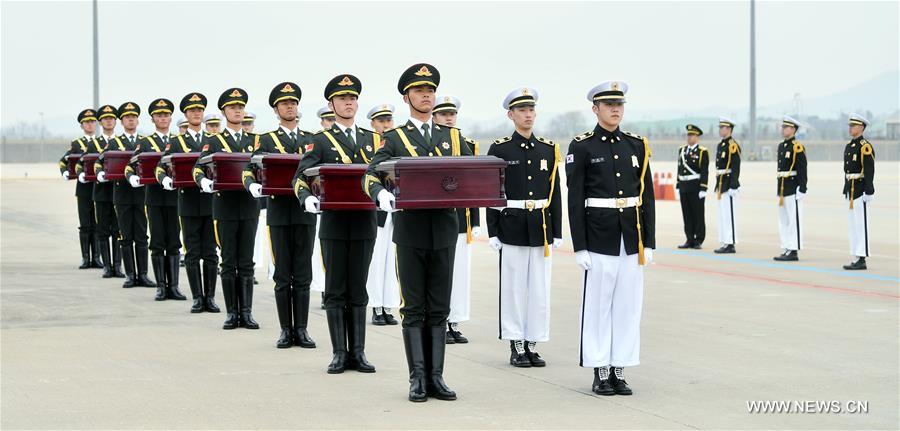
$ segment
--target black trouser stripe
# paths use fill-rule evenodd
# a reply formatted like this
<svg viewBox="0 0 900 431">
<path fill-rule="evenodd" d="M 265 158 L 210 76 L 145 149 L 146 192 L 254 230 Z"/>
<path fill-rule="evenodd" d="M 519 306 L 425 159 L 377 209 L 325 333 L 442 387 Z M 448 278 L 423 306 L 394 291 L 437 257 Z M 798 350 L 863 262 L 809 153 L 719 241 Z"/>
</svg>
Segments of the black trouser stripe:
<svg viewBox="0 0 900 431">
<path fill-rule="evenodd" d="M 498 278 L 498 339 L 502 339 L 502 252 L 503 254 L 502 247 L 499 251 L 498 267 L 499 265 L 498 273 L 499 277 Z"/>
<path fill-rule="evenodd" d="M 867 203 L 863 201 L 864 223 L 864 230 L 865 252 L 865 257 L 868 257 L 869 253 L 868 248 L 868 243 L 867 220 Z"/>
<path fill-rule="evenodd" d="M 729 196 L 730 213 L 731 223 L 732 240 L 732 244 L 736 244 L 735 226 L 734 217 L 733 196 Z"/>
<path fill-rule="evenodd" d="M 584 270 L 584 278 L 582 300 L 581 321 L 579 339 L 580 337 L 579 348 L 579 366 L 583 366 L 583 348 L 584 326 L 584 318 L 586 298 L 586 288 L 588 276 L 588 270 Z"/>
<path fill-rule="evenodd" d="M 800 228 L 799 209 L 799 205 L 800 201 L 796 199 L 796 194 L 795 196 L 795 219 L 797 235 L 797 250 L 800 250 L 801 246 L 800 241 L 801 236 L 800 232 L 801 226 Z"/>
</svg>

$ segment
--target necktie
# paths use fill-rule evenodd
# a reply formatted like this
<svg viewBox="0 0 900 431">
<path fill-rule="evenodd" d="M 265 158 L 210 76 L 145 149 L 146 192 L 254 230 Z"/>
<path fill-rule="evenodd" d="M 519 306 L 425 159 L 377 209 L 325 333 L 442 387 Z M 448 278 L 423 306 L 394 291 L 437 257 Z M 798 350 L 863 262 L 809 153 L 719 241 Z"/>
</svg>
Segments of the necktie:
<svg viewBox="0 0 900 431">
<path fill-rule="evenodd" d="M 168 144 L 169 136 L 167 135 L 165 136 L 163 136 L 163 144 L 166 145 Z"/>
<path fill-rule="evenodd" d="M 423 134 L 426 144 L 431 145 L 431 137 L 429 125 L 428 123 L 424 123 L 422 126 Z"/>
<path fill-rule="evenodd" d="M 235 141 L 239 146 L 241 143 L 241 135 L 240 133 L 236 133 L 234 136 L 235 137 Z"/>
<path fill-rule="evenodd" d="M 135 141 L 135 137 L 132 135 L 133 136 L 129 136 L 129 140 L 130 144 L 134 145 Z"/>
<path fill-rule="evenodd" d="M 293 131 L 292 130 L 289 134 L 290 137 L 293 144 L 296 144 L 296 133 Z"/>
<path fill-rule="evenodd" d="M 347 137 L 350 141 L 355 151 L 355 140 L 353 136 L 353 132 L 352 128 L 348 128 L 344 130 Z"/>
<path fill-rule="evenodd" d="M 200 144 L 201 142 L 201 137 L 202 133 L 198 132 L 195 136 L 194 138 L 197 144 Z"/>
</svg>

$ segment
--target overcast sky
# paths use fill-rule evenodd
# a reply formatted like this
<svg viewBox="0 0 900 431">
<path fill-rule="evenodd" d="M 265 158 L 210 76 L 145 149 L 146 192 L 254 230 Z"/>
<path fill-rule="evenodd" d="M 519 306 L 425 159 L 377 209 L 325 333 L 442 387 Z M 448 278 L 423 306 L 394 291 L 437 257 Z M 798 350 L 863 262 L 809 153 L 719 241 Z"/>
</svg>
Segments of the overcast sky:
<svg viewBox="0 0 900 431">
<path fill-rule="evenodd" d="M 144 108 L 155 97 L 168 97 L 176 103 L 189 91 L 203 91 L 213 104 L 225 87 L 240 86 L 250 93 L 249 109 L 258 113 L 263 130 L 276 123 L 266 102 L 269 90 L 280 81 L 295 81 L 303 88 L 302 127 L 316 130 L 315 111 L 324 104 L 323 85 L 336 74 L 353 73 L 363 82 L 358 123 L 371 106 L 385 102 L 397 105 L 403 118 L 407 112 L 396 89 L 397 77 L 409 65 L 422 61 L 434 64 L 443 75 L 439 91 L 462 98 L 461 123 L 503 115 L 501 103 L 506 93 L 519 86 L 532 86 L 540 92 L 539 111 L 558 112 L 590 108 L 584 96 L 591 87 L 604 80 L 624 80 L 630 85 L 628 113 L 691 110 L 712 106 L 749 106 L 749 2 L 508 2 L 504 3 L 420 2 L 270 2 L 178 1 L 118 2 L 100 1 L 100 104 L 136 101 Z M 790 100 L 796 92 L 811 96 L 827 95 L 898 68 L 898 2 L 757 2 L 758 102 L 762 105 Z M 2 1 L 2 125 L 35 120 L 39 111 L 48 119 L 71 118 L 73 131 L 76 112 L 92 104 L 91 2 Z M 142 125 L 149 127 L 149 118 L 142 116 Z"/>
</svg>

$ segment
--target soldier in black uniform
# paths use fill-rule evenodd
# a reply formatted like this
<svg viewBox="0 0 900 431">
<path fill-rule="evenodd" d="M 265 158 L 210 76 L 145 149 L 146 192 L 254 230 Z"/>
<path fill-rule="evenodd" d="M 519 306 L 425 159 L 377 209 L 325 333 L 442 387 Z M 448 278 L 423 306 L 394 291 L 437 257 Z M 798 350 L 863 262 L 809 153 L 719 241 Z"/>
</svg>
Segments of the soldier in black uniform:
<svg viewBox="0 0 900 431">
<path fill-rule="evenodd" d="M 221 275 L 222 286 L 226 304 L 227 317 L 223 325 L 223 329 L 230 330 L 240 326 L 250 329 L 260 329 L 252 314 L 253 282 L 254 265 L 253 258 L 254 243 L 259 217 L 259 203 L 245 190 L 213 191 L 213 181 L 207 177 L 199 162 L 193 172 L 194 179 L 204 193 L 213 193 L 213 213 L 215 234 L 222 254 Z M 218 100 L 218 106 L 226 120 L 226 126 L 222 132 L 208 138 L 204 144 L 200 158 L 218 152 L 253 152 L 255 140 L 240 129 L 248 97 L 246 92 L 239 88 L 230 88 L 221 94 Z"/>
<path fill-rule="evenodd" d="M 777 261 L 798 261 L 798 252 L 802 247 L 802 225 L 803 207 L 802 202 L 807 191 L 807 160 L 804 146 L 795 138 L 800 126 L 799 121 L 785 114 L 782 125 L 782 132 L 784 139 L 779 145 L 776 153 L 777 165 L 777 193 L 779 197 L 779 232 L 783 254 L 773 257 Z"/>
<path fill-rule="evenodd" d="M 262 184 L 256 182 L 252 165 L 248 164 L 243 173 L 243 183 L 253 197 L 267 200 L 266 222 L 268 226 L 268 235 L 274 262 L 275 299 L 281 333 L 276 343 L 276 348 L 288 348 L 295 345 L 305 348 L 315 348 L 316 344 L 309 335 L 307 330 L 312 272 L 312 255 L 314 242 L 316 215 L 305 212 L 298 201 L 290 196 L 262 196 Z M 284 82 L 275 86 L 270 93 L 268 102 L 279 119 L 279 127 L 274 131 L 260 135 L 253 155 L 274 154 L 303 154 L 313 135 L 298 128 L 299 103 L 302 95 L 300 87 L 294 82 Z"/>
<path fill-rule="evenodd" d="M 325 271 L 325 304 L 330 337 L 333 349 L 333 358 L 327 369 L 328 374 L 342 373 L 346 369 L 355 369 L 360 372 L 375 373 L 375 367 L 368 361 L 364 352 L 368 297 L 366 283 L 376 235 L 376 211 L 366 210 L 326 211 L 322 213 L 319 234 Z M 299 200 L 310 213 L 318 212 L 319 201 L 311 192 L 308 179 L 302 174 L 306 169 L 327 163 L 369 163 L 380 143 L 380 136 L 374 132 L 355 125 L 354 120 L 358 107 L 358 97 L 362 88 L 360 80 L 352 74 L 337 75 L 325 87 L 324 96 L 337 119 L 333 126 L 314 135 L 311 149 L 303 156 L 294 179 L 294 189 Z"/>
<path fill-rule="evenodd" d="M 212 195 L 202 192 L 196 187 L 185 187 L 177 189 L 178 201 L 178 216 L 186 251 L 184 259 L 184 264 L 193 300 L 190 313 L 210 312 L 219 313 L 220 309 L 215 302 L 218 260 L 212 214 Z M 193 92 L 184 96 L 180 102 L 179 109 L 186 117 L 188 124 L 187 131 L 171 139 L 165 147 L 165 154 L 197 153 L 213 138 L 200 130 L 207 99 L 202 93 Z M 165 190 L 174 191 L 173 180 L 167 173 L 163 166 L 158 166 L 156 170 L 157 180 Z"/>
<path fill-rule="evenodd" d="M 79 221 L 79 238 L 82 260 L 78 269 L 103 268 L 99 247 L 99 243 L 95 235 L 95 219 L 93 203 L 93 185 L 80 178 L 76 184 L 75 191 Z M 99 145 L 95 136 L 97 124 L 96 110 L 89 108 L 78 113 L 77 119 L 83 132 L 83 136 L 71 142 L 70 149 L 66 151 L 59 161 L 60 173 L 65 180 L 69 180 L 69 174 L 67 157 L 72 154 L 82 154 L 90 152 L 97 152 Z M 77 168 L 76 175 L 81 177 L 80 172 Z"/>
<path fill-rule="evenodd" d="M 719 124 L 719 134 L 722 139 L 717 146 L 715 162 L 717 179 L 716 186 L 716 196 L 718 203 L 718 222 L 719 242 L 723 245 L 714 252 L 716 253 L 735 254 L 736 234 L 736 211 L 740 184 L 741 148 L 732 136 L 735 123 L 730 118 L 720 117 Z"/>
<path fill-rule="evenodd" d="M 704 209 L 708 186 L 709 165 L 710 157 L 708 149 L 697 144 L 703 133 L 700 128 L 692 124 L 686 126 L 688 143 L 679 148 L 677 164 L 677 180 L 676 189 L 679 195 L 681 206 L 686 240 L 684 244 L 677 246 L 681 249 L 691 248 L 700 249 L 705 237 L 705 214 Z"/>
<path fill-rule="evenodd" d="M 476 208 L 457 208 L 459 231 L 455 249 L 453 279 L 451 288 L 450 311 L 448 317 L 447 344 L 468 344 L 468 338 L 462 334 L 458 324 L 469 320 L 470 311 L 471 265 L 471 245 L 474 239 L 480 236 L 481 232 L 480 223 L 480 210 Z M 458 112 L 461 107 L 461 101 L 456 97 L 448 95 L 436 96 L 436 103 L 432 113 L 435 124 L 450 127 L 456 127 Z M 472 154 L 477 155 L 479 151 L 477 142 L 467 138 L 465 142 Z"/>
<path fill-rule="evenodd" d="M 585 271 L 581 312 L 580 366 L 594 368 L 593 392 L 600 395 L 630 395 L 632 391 L 625 382 L 623 368 L 639 365 L 640 337 L 640 323 L 643 295 L 643 265 L 650 262 L 655 244 L 655 205 L 651 172 L 649 167 L 650 149 L 647 139 L 618 129 L 624 113 L 625 95 L 629 86 L 619 81 L 607 81 L 591 89 L 587 96 L 598 122 L 593 130 L 578 136 L 571 142 L 566 159 L 570 229 L 577 262 Z"/>
<path fill-rule="evenodd" d="M 121 271 L 122 259 L 121 247 L 118 240 L 119 236 L 119 229 L 115 210 L 113 204 L 113 184 L 98 178 L 93 187 L 93 196 L 96 224 L 96 234 L 104 267 L 103 278 L 125 278 L 125 274 Z M 118 117 L 116 108 L 111 105 L 105 105 L 98 108 L 100 122 L 102 130 L 101 135 L 97 140 L 99 147 L 96 152 L 101 153 L 107 149 L 124 145 L 115 134 L 115 128 Z M 94 164 L 95 174 L 103 167 L 98 162 Z M 80 174 L 79 182 L 83 180 Z M 110 244 L 112 251 L 110 255 Z"/>
<path fill-rule="evenodd" d="M 532 88 L 524 87 L 510 92 L 502 103 L 516 129 L 513 134 L 494 141 L 487 154 L 499 157 L 508 163 L 504 179 L 507 202 L 505 208 L 487 208 L 487 222 L 490 246 L 500 252 L 499 309 L 500 322 L 498 338 L 510 342 L 510 364 L 516 367 L 544 367 L 546 363 L 537 352 L 536 343 L 549 341 L 551 260 L 550 243 L 555 248 L 562 246 L 562 211 L 558 167 L 561 158 L 559 146 L 548 139 L 532 134 L 536 116 L 535 105 L 538 99 L 538 92 Z"/>
<path fill-rule="evenodd" d="M 156 301 L 162 301 L 167 299 L 186 300 L 185 296 L 179 290 L 180 231 L 177 210 L 177 191 L 164 189 L 160 184 L 142 185 L 134 165 L 129 165 L 125 170 L 128 181 L 136 190 L 145 187 L 145 205 L 150 233 L 151 264 L 157 284 Z M 160 98 L 152 101 L 148 110 L 156 130 L 153 134 L 139 138 L 135 154 L 146 152 L 162 152 L 174 137 L 168 133 L 174 105 L 169 99 Z"/>
<path fill-rule="evenodd" d="M 850 253 L 855 259 L 851 264 L 842 266 L 846 270 L 867 270 L 866 258 L 869 254 L 868 229 L 868 208 L 874 197 L 874 180 L 875 162 L 873 145 L 862 135 L 870 122 L 860 114 L 851 113 L 849 117 L 848 131 L 852 139 L 845 147 L 844 156 L 844 180 L 843 194 L 849 202 L 848 220 L 849 224 Z"/>
<path fill-rule="evenodd" d="M 402 210 L 393 214 L 395 226 L 393 239 L 397 246 L 397 262 L 401 293 L 403 300 L 401 308 L 404 344 L 410 375 L 409 401 L 424 402 L 429 395 L 444 400 L 455 400 L 457 396 L 444 382 L 443 373 L 446 337 L 446 322 L 448 317 L 455 249 L 459 228 L 457 213 L 452 209 Z M 432 124 L 432 110 L 435 105 L 434 95 L 440 80 L 440 74 L 432 65 L 420 63 L 407 68 L 399 79 L 398 90 L 410 108 L 410 118 L 405 124 L 384 133 L 384 144 L 375 155 L 363 180 L 364 190 L 384 211 L 395 211 L 394 196 L 382 184 L 376 169 L 380 163 L 394 157 L 432 157 L 472 155 L 459 129 Z"/>
</svg>

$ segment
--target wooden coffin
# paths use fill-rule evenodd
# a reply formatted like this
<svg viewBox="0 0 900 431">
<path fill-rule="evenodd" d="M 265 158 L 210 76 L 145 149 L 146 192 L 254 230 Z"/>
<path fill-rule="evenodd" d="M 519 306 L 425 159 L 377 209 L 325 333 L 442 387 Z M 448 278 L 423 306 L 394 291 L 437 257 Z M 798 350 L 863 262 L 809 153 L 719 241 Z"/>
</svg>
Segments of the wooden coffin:
<svg viewBox="0 0 900 431">
<path fill-rule="evenodd" d="M 194 181 L 192 172 L 195 165 L 200 156 L 200 153 L 176 153 L 161 157 L 160 163 L 167 171 L 167 175 L 173 179 L 173 187 L 178 188 L 189 188 L 198 187 Z"/>
<path fill-rule="evenodd" d="M 125 168 L 129 163 L 133 155 L 133 151 L 106 151 L 101 153 L 99 159 L 102 164 L 106 179 L 111 180 L 120 180 L 125 179 Z"/>
<path fill-rule="evenodd" d="M 452 208 L 501 207 L 507 205 L 504 187 L 504 175 L 507 162 L 494 156 L 457 156 L 455 157 L 406 157 L 396 158 L 383 162 L 376 169 L 381 174 L 384 186 L 396 196 L 396 209 L 429 209 Z"/>
<path fill-rule="evenodd" d="M 99 153 L 84 153 L 81 157 L 83 167 L 83 171 L 85 174 L 85 180 L 89 182 L 96 182 L 96 173 L 94 167 L 95 163 L 99 157 Z"/>
<path fill-rule="evenodd" d="M 253 156 L 251 162 L 255 169 L 255 175 L 257 180 L 262 186 L 262 194 L 267 196 L 274 195 L 293 195 L 292 181 L 300 162 L 301 154 L 266 154 Z"/>
<path fill-rule="evenodd" d="M 140 184 L 157 184 L 158 182 L 155 175 L 156 167 L 158 166 L 163 153 L 159 152 L 142 152 L 132 157 L 131 164 L 136 165 L 136 172 L 140 179 Z"/>
<path fill-rule="evenodd" d="M 320 199 L 320 209 L 325 210 L 376 210 L 375 203 L 362 190 L 362 179 L 368 167 L 366 164 L 323 164 L 304 171 L 304 175 L 310 178 L 308 182 L 312 193 Z"/>
<path fill-rule="evenodd" d="M 249 162 L 251 157 L 251 153 L 235 153 L 217 152 L 203 157 L 199 161 L 199 165 L 205 169 L 207 177 L 214 182 L 212 187 L 214 191 L 243 190 L 242 177 L 243 170 Z"/>
<path fill-rule="evenodd" d="M 81 159 L 82 155 L 80 152 L 76 154 L 70 154 L 66 156 L 66 160 L 67 170 L 69 174 L 68 180 L 77 180 L 76 168 L 77 162 Z"/>
</svg>

